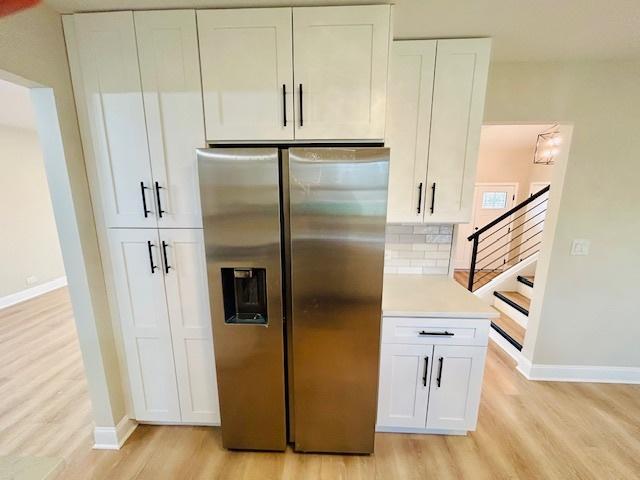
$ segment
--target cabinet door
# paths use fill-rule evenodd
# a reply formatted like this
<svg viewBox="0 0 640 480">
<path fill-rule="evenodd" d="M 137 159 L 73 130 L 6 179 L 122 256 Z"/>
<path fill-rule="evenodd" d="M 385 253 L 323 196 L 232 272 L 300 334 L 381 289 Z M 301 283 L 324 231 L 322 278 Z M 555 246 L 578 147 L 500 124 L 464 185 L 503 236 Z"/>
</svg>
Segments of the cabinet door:
<svg viewBox="0 0 640 480">
<path fill-rule="evenodd" d="M 202 224 L 200 209 L 196 156 L 195 149 L 205 147 L 204 122 L 195 12 L 191 10 L 172 11 L 143 11 L 134 13 L 142 86 L 155 195 L 159 227 L 200 228 Z"/>
<path fill-rule="evenodd" d="M 110 229 L 108 233 L 114 272 L 115 286 L 124 344 L 135 418 L 140 421 L 155 421 L 176 422 L 180 421 L 180 412 L 169 321 L 166 301 L 162 266 L 161 249 L 156 229 Z"/>
<path fill-rule="evenodd" d="M 430 380 L 431 376 L 433 345 L 416 345 L 382 344 L 381 355 L 378 413 L 377 426 L 425 428 Z"/>
<path fill-rule="evenodd" d="M 427 179 L 426 182 L 428 203 L 425 210 L 425 221 L 438 223 L 442 222 L 465 223 L 470 221 L 479 142 L 483 113 L 490 52 L 490 39 L 454 39 L 456 40 L 438 40 L 435 73 Z"/>
<path fill-rule="evenodd" d="M 389 5 L 369 6 L 305 7 L 293 9 L 294 62 L 296 116 L 296 139 L 384 139 L 390 11 Z"/>
<path fill-rule="evenodd" d="M 476 425 L 479 405 L 486 352 L 486 347 L 453 346 L 435 345 L 433 356 L 433 365 L 426 426 L 431 429 L 474 430 Z"/>
<path fill-rule="evenodd" d="M 293 93 L 291 15 L 291 8 L 267 8 L 269 9 L 201 10 L 197 13 L 207 140 L 284 140 L 293 139 Z"/>
<path fill-rule="evenodd" d="M 387 127 L 387 143 L 391 150 L 387 218 L 387 222 L 419 222 L 423 221 L 426 192 L 427 160 L 428 155 L 436 45 L 436 40 L 420 40 L 416 41 L 393 41 L 391 52 L 388 99 Z"/>
<path fill-rule="evenodd" d="M 76 43 L 79 65 L 73 65 L 75 74 L 81 76 L 75 83 L 81 85 L 84 112 L 89 126 L 89 156 L 95 161 L 106 226 L 111 227 L 155 227 L 156 223 L 149 155 L 138 65 L 137 51 L 132 12 L 82 13 L 73 16 L 76 29 Z"/>
<path fill-rule="evenodd" d="M 206 273 L 205 256 L 202 230 L 190 229 L 160 230 L 161 244 L 163 248 L 163 262 L 167 299 L 172 336 L 180 403 L 183 422 L 198 423 L 219 424 L 220 420 L 217 386 Z"/>
</svg>

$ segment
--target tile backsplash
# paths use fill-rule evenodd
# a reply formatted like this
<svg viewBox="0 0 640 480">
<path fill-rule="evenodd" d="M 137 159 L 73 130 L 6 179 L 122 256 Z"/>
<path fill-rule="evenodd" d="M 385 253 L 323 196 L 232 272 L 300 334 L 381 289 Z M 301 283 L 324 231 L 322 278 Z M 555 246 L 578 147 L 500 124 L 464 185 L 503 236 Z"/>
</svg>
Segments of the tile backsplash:
<svg viewBox="0 0 640 480">
<path fill-rule="evenodd" d="M 449 270 L 453 233 L 453 225 L 387 224 L 386 229 L 386 238 L 384 272 L 386 273 L 429 274 L 447 274 Z"/>
</svg>

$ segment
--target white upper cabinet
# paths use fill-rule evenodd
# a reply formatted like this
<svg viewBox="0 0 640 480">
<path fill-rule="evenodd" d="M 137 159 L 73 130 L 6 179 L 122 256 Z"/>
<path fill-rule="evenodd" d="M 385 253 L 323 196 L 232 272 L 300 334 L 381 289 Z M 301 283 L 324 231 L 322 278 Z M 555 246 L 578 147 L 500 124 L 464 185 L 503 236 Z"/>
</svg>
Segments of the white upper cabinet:
<svg viewBox="0 0 640 480">
<path fill-rule="evenodd" d="M 311 7 L 293 8 L 294 70 L 296 114 L 296 139 L 312 140 L 317 139 L 384 139 L 390 12 L 390 5 L 367 6 Z"/>
<path fill-rule="evenodd" d="M 110 227 L 156 227 L 156 219 L 143 104 L 138 63 L 138 57 L 132 12 L 106 12 L 74 15 L 74 32 L 67 32 L 68 36 L 75 32 L 75 46 L 77 51 L 70 52 L 74 83 L 79 90 L 76 94 L 85 109 L 79 116 L 85 119 L 84 144 L 88 158 L 94 156 L 98 186 L 106 224 Z"/>
<path fill-rule="evenodd" d="M 431 120 L 432 95 L 437 42 L 433 40 L 421 40 L 419 41 L 401 41 L 393 42 L 391 50 L 387 121 L 387 144 L 390 148 L 391 156 L 389 176 L 388 222 L 422 222 L 424 217 L 429 136 Z"/>
<path fill-rule="evenodd" d="M 428 203 L 424 218 L 430 222 L 457 222 L 464 223 L 470 220 L 481 127 L 483 116 L 491 43 L 489 39 L 438 40 L 435 74 L 427 180 L 427 195 Z"/>
<path fill-rule="evenodd" d="M 203 10 L 197 12 L 207 140 L 289 140 L 294 138 L 294 129 L 291 12 L 290 8 L 266 8 L 262 9 L 221 10 Z"/>
<path fill-rule="evenodd" d="M 393 41 L 389 90 L 389 100 L 387 124 L 387 143 L 391 149 L 388 210 L 387 220 L 391 222 L 464 223 L 470 221 L 470 216 L 490 54 L 490 39 L 457 39 L 453 40 Z"/>
<path fill-rule="evenodd" d="M 174 11 L 143 11 L 134 13 L 140 71 L 153 179 L 153 196 L 156 204 L 158 227 L 198 228 L 202 226 L 195 148 L 206 147 L 205 139 L 198 45 L 195 10 L 178 10 Z"/>
<path fill-rule="evenodd" d="M 163 268 L 176 369 L 182 422 L 220 424 L 219 407 L 207 282 L 203 234 L 200 229 L 169 229 L 160 231 L 160 244 L 163 251 Z"/>
<path fill-rule="evenodd" d="M 135 419 L 142 421 L 180 422 L 180 411 L 170 326 L 167 311 L 160 240 L 156 229 L 110 229 L 108 233 L 113 266 L 119 317 L 121 322 Z"/>
</svg>

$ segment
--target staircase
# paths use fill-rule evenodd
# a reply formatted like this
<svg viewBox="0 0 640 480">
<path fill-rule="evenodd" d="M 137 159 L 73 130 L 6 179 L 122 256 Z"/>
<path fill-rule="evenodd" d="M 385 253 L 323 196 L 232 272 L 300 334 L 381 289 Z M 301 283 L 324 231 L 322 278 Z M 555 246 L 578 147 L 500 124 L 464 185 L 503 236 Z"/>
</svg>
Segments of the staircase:
<svg viewBox="0 0 640 480">
<path fill-rule="evenodd" d="M 535 270 L 535 264 L 542 242 L 542 237 L 550 187 L 547 186 L 475 232 L 467 238 L 473 243 L 470 268 L 467 273 L 467 288 L 478 296 L 494 306 L 500 313 L 500 317 L 492 322 L 492 328 L 519 352 L 523 346 L 535 279 L 531 272 Z"/>
<path fill-rule="evenodd" d="M 493 305 L 500 313 L 500 317 L 493 321 L 492 327 L 510 343 L 514 347 L 518 350 L 522 349 L 528 318 L 530 305 L 534 282 L 534 277 L 517 275 L 517 290 L 497 290 L 493 292 Z"/>
</svg>

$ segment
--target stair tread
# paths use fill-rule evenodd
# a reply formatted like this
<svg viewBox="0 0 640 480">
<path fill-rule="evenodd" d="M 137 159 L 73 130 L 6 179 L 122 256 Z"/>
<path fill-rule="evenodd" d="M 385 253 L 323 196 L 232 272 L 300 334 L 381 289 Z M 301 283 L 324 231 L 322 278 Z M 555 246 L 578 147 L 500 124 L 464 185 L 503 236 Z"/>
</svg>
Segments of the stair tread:
<svg viewBox="0 0 640 480">
<path fill-rule="evenodd" d="M 496 309 L 500 315 L 500 318 L 495 318 L 491 321 L 497 325 L 521 345 L 523 345 L 526 330 L 519 324 L 514 320 L 502 312 L 500 310 Z"/>
<path fill-rule="evenodd" d="M 515 291 L 499 291 L 500 294 L 517 304 L 529 312 L 530 306 L 530 299 L 526 297 L 520 293 Z"/>
</svg>

